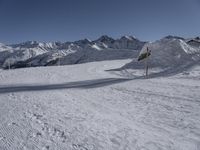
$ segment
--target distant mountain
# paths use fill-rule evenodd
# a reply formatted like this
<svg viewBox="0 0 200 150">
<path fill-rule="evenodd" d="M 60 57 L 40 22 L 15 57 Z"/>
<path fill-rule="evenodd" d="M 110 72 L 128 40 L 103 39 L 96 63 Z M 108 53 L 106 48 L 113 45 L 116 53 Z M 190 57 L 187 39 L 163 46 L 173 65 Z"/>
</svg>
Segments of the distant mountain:
<svg viewBox="0 0 200 150">
<path fill-rule="evenodd" d="M 191 46 L 195 47 L 200 48 L 200 37 L 195 37 L 197 38 L 189 39 L 187 40 L 187 44 L 189 44 Z"/>
<path fill-rule="evenodd" d="M 17 44 L 6 45 L 2 44 L 0 46 L 0 67 L 5 68 L 18 68 L 22 67 L 39 66 L 56 65 L 60 64 L 61 65 L 78 63 L 82 63 L 92 61 L 98 61 L 112 59 L 121 59 L 130 58 L 136 55 L 141 49 L 145 43 L 131 36 L 124 36 L 119 39 L 114 39 L 105 35 L 96 40 L 92 41 L 88 39 L 85 39 L 73 42 L 49 42 L 49 43 L 33 41 L 29 41 Z"/>
<path fill-rule="evenodd" d="M 114 39 L 105 35 L 101 37 L 100 38 L 93 42 L 94 43 L 100 47 L 106 48 L 117 49 L 131 49 L 136 50 L 141 49 L 141 48 L 144 44 L 146 42 L 141 42 L 141 41 L 131 36 L 123 36 L 119 39 L 114 40 Z"/>
<path fill-rule="evenodd" d="M 164 39 L 175 39 L 186 40 L 184 38 L 177 36 L 169 35 L 163 38 Z"/>
<path fill-rule="evenodd" d="M 5 51 L 13 50 L 12 49 L 12 47 L 4 44 L 2 43 L 0 43 L 0 52 Z"/>
<path fill-rule="evenodd" d="M 142 48 L 145 49 L 145 46 L 148 46 L 152 50 L 151 61 L 151 67 L 165 68 L 174 66 L 174 67 L 189 61 L 193 61 L 194 59 L 199 58 L 200 50 L 200 37 L 186 39 L 179 37 L 170 35 L 163 38 L 152 43 L 143 42 L 132 36 L 123 36 L 118 39 L 114 39 L 106 35 L 104 35 L 96 40 L 92 41 L 88 39 L 79 40 L 74 42 L 52 42 L 44 43 L 46 42 L 29 41 L 22 43 L 10 45 L 0 44 L 0 67 L 5 69 L 10 68 L 33 67 L 40 66 L 61 65 L 76 64 L 95 61 L 110 60 L 118 59 L 137 58 Z M 132 62 L 124 66 L 124 68 L 143 68 L 143 62 L 138 62 L 134 59 Z"/>
</svg>

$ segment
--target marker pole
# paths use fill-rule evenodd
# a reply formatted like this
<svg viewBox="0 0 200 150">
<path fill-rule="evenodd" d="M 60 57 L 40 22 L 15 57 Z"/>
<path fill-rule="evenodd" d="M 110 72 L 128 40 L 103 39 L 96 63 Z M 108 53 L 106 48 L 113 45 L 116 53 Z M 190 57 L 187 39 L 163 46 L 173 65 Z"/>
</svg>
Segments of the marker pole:
<svg viewBox="0 0 200 150">
<path fill-rule="evenodd" d="M 147 46 L 146 60 L 145 63 L 145 70 L 146 78 L 148 78 L 148 61 L 149 51 Z"/>
</svg>

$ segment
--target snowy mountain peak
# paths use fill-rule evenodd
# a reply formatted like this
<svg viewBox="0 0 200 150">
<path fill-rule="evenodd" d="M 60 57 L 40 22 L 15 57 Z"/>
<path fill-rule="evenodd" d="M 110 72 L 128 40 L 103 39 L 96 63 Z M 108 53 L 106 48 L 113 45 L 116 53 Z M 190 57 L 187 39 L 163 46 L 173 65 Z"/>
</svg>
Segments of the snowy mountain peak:
<svg viewBox="0 0 200 150">
<path fill-rule="evenodd" d="M 0 48 L 6 47 L 6 45 L 2 43 L 0 43 Z"/>
<path fill-rule="evenodd" d="M 106 35 L 101 36 L 99 39 L 98 39 L 95 41 L 104 42 L 102 43 L 107 42 L 114 42 L 114 39 Z"/>
<path fill-rule="evenodd" d="M 137 40 L 135 37 L 126 35 L 127 36 L 123 36 L 119 39 L 123 40 L 127 40 L 132 41 L 133 40 Z"/>
<path fill-rule="evenodd" d="M 200 50 L 200 38 L 198 37 L 190 39 L 187 40 L 187 44 L 188 44 L 193 47 L 199 48 Z"/>
<path fill-rule="evenodd" d="M 40 44 L 36 41 L 25 41 L 27 42 L 19 43 L 20 44 L 16 44 L 10 45 L 15 48 L 17 47 L 24 48 L 32 48 L 37 46 Z"/>
<path fill-rule="evenodd" d="M 21 44 L 24 45 L 38 45 L 40 43 L 36 41 L 27 41 Z"/>
<path fill-rule="evenodd" d="M 177 36 L 169 35 L 163 38 L 164 39 L 179 39 L 184 40 L 184 38 Z"/>
<path fill-rule="evenodd" d="M 91 41 L 89 39 L 85 38 L 86 39 L 76 41 L 73 43 L 80 45 L 86 45 L 91 43 Z"/>
<path fill-rule="evenodd" d="M 27 41 L 22 43 L 11 45 L 10 46 L 17 49 L 34 49 L 32 48 L 47 50 L 55 49 L 59 46 L 63 44 L 60 42 L 43 42 L 31 41 Z"/>
<path fill-rule="evenodd" d="M 93 42 L 89 39 L 87 38 L 83 39 L 88 41 L 89 42 Z"/>
<path fill-rule="evenodd" d="M 7 51 L 13 49 L 11 47 L 6 45 L 2 43 L 0 43 L 0 51 Z"/>
<path fill-rule="evenodd" d="M 200 42 L 200 37 L 196 37 L 195 40 L 199 40 Z"/>
</svg>

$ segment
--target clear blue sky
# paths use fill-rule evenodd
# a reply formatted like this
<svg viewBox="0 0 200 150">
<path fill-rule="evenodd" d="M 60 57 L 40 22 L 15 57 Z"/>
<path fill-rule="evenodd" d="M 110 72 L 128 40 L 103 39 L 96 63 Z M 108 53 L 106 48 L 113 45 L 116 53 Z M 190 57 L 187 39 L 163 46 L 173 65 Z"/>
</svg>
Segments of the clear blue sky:
<svg viewBox="0 0 200 150">
<path fill-rule="evenodd" d="M 0 42 L 5 43 L 16 43 L 29 40 L 46 41 L 72 41 L 82 39 L 84 38 L 95 39 L 104 34 L 117 38 L 123 35 L 133 35 L 142 40 L 148 40 L 153 41 L 169 34 L 186 37 L 191 37 L 200 36 L 200 0 L 0 0 Z"/>
</svg>

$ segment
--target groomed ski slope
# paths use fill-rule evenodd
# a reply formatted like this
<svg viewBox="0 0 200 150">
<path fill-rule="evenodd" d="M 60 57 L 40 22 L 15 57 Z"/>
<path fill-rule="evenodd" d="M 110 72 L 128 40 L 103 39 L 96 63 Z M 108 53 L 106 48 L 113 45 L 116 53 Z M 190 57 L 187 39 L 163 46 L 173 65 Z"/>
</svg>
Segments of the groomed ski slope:
<svg viewBox="0 0 200 150">
<path fill-rule="evenodd" d="M 173 76 L 164 77 L 160 76 L 149 79 L 144 79 L 140 77 L 145 72 L 142 70 L 134 70 L 130 69 L 119 71 L 104 71 L 122 67 L 132 61 L 129 59 L 125 60 L 117 60 L 88 63 L 76 65 L 62 66 L 29 68 L 10 70 L 0 70 L 0 150 L 200 150 L 200 67 L 196 66 Z"/>
</svg>

